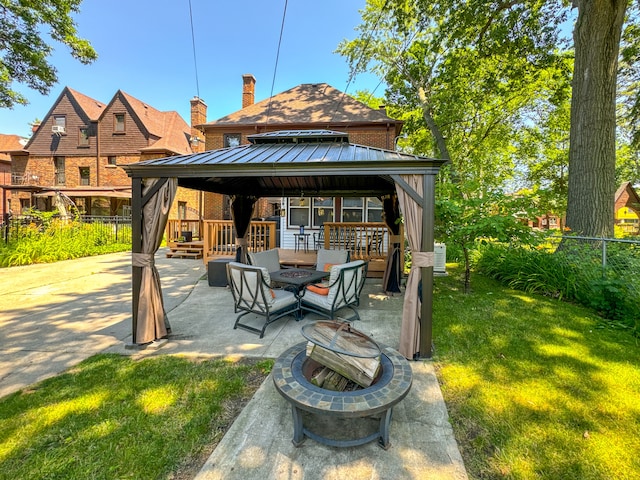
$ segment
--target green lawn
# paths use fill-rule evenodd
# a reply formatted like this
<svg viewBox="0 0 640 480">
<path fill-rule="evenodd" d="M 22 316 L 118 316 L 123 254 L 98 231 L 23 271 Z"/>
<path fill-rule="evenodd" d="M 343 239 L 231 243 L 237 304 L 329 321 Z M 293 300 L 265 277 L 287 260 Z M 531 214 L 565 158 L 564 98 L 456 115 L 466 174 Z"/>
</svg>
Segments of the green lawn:
<svg viewBox="0 0 640 480">
<path fill-rule="evenodd" d="M 434 297 L 434 323 L 435 361 L 456 436 L 471 478 L 548 479 L 640 479 L 640 348 L 637 341 L 629 332 L 609 328 L 604 321 L 587 309 L 552 299 L 507 289 L 492 280 L 476 276 L 472 280 L 473 293 L 466 295 L 462 293 L 461 269 L 453 268 L 449 277 L 436 278 L 436 293 Z"/>
<path fill-rule="evenodd" d="M 269 372 L 273 362 L 269 360 L 256 363 L 234 363 L 218 360 L 195 361 L 173 356 L 165 356 L 136 361 L 124 356 L 101 354 L 86 360 L 68 372 L 0 400 L 0 479 L 12 480 L 43 479 L 131 479 L 192 478 L 233 420 Z"/>
</svg>

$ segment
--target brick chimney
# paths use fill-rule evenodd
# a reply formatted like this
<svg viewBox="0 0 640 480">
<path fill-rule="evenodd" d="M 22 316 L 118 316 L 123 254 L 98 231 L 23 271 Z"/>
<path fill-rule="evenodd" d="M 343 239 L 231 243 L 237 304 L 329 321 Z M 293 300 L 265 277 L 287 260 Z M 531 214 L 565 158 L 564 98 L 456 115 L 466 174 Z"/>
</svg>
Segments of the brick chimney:
<svg viewBox="0 0 640 480">
<path fill-rule="evenodd" d="M 201 125 L 206 123 L 207 107 L 203 100 L 196 96 L 190 100 L 191 108 L 191 147 L 194 152 L 201 152 L 205 150 L 205 137 L 201 130 L 194 127 L 197 125 Z"/>
<path fill-rule="evenodd" d="M 243 74 L 243 85 L 242 104 L 242 108 L 244 108 L 254 104 L 255 102 L 255 86 L 256 80 L 254 76 L 250 74 Z"/>
</svg>

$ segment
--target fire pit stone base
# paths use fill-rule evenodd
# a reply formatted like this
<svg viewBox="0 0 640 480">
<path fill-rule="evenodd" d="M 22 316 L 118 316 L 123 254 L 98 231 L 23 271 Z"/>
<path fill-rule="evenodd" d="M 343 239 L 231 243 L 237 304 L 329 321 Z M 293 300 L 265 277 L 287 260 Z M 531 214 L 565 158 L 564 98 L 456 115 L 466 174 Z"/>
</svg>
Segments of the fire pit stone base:
<svg viewBox="0 0 640 480">
<path fill-rule="evenodd" d="M 360 445 L 376 440 L 386 450 L 390 445 L 389 436 L 392 408 L 408 394 L 412 383 L 412 370 L 407 360 L 395 350 L 381 346 L 382 373 L 370 387 L 352 391 L 336 392 L 320 388 L 312 384 L 305 376 L 305 364 L 308 360 L 306 356 L 306 341 L 292 347 L 286 351 L 277 359 L 272 371 L 273 380 L 277 391 L 292 405 L 294 429 L 293 444 L 300 447 L 306 436 L 328 446 L 345 447 Z M 330 415 L 339 418 L 347 418 L 368 417 L 381 414 L 379 430 L 365 437 L 349 440 L 338 440 L 319 435 L 304 427 L 301 409 L 316 414 Z"/>
</svg>

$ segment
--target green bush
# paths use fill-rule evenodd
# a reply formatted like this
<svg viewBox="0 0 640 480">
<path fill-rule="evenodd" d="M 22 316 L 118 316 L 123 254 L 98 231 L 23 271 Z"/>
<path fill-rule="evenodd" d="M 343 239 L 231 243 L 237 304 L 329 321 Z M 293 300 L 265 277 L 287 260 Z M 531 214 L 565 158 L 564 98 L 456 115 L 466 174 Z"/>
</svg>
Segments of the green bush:
<svg viewBox="0 0 640 480">
<path fill-rule="evenodd" d="M 118 238 L 110 229 L 115 228 L 110 225 L 92 224 L 85 224 L 79 221 L 64 221 L 56 218 L 38 224 L 34 223 L 20 227 L 13 232 L 9 242 L 0 244 L 0 267 L 7 267 L 40 263 L 49 263 L 64 260 L 121 251 L 131 250 L 131 226 L 118 226 Z"/>
</svg>

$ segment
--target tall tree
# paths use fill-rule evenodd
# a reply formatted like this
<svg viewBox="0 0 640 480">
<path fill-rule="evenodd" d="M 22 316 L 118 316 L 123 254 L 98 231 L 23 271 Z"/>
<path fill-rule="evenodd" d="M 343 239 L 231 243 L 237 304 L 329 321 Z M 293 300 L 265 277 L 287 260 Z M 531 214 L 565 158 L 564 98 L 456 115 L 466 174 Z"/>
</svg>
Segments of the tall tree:
<svg viewBox="0 0 640 480">
<path fill-rule="evenodd" d="M 569 162 L 569 180 L 566 225 L 574 232 L 588 236 L 601 237 L 613 237 L 616 152 L 616 89 L 619 51 L 621 36 L 628 0 L 573 0 L 578 9 L 578 16 L 574 29 L 575 60 L 572 93 Z"/>
<path fill-rule="evenodd" d="M 512 95 L 526 91 L 526 83 L 536 78 L 536 72 L 547 70 L 559 53 L 568 47 L 563 35 L 570 10 L 569 1 L 516 0 L 493 2 L 478 0 L 369 0 L 364 12 L 360 38 L 339 49 L 350 61 L 355 70 L 363 69 L 372 62 L 372 69 L 383 75 L 393 92 L 400 78 L 404 78 L 405 98 L 413 96 L 423 100 L 424 120 L 430 130 L 442 156 L 447 156 L 446 136 L 440 131 L 443 124 L 433 126 L 433 119 L 443 106 L 433 94 L 460 83 L 453 75 L 467 79 L 469 85 L 480 84 L 488 94 Z M 573 41 L 575 50 L 570 142 L 567 223 L 574 231 L 595 236 L 613 234 L 613 195 L 615 191 L 615 108 L 616 72 L 621 32 L 628 0 L 572 0 L 578 11 Z M 407 24 L 415 26 L 415 35 L 397 35 L 407 44 L 382 56 L 374 40 L 379 37 L 378 29 L 386 29 L 390 46 L 397 42 L 388 26 L 387 18 L 394 18 L 399 32 Z M 454 61 L 459 52 L 474 52 L 476 61 L 494 58 L 496 67 L 494 76 L 477 75 L 476 62 L 467 62 L 467 71 Z M 439 78 L 452 83 L 427 84 L 415 82 L 415 78 Z M 450 76 L 432 75 L 443 70 L 450 71 Z M 637 16 L 628 21 L 637 24 Z"/>
<path fill-rule="evenodd" d="M 43 32 L 48 28 L 49 38 L 70 48 L 72 56 L 85 64 L 90 63 L 97 58 L 96 52 L 87 40 L 78 37 L 75 22 L 70 14 L 78 12 L 82 0 L 56 0 L 40 1 L 0 0 L 0 108 L 11 108 L 17 104 L 28 104 L 27 98 L 15 90 L 14 83 L 19 83 L 46 95 L 52 86 L 57 83 L 57 72 L 54 66 L 49 63 L 48 59 L 53 51 L 53 47 L 46 41 Z"/>
</svg>

